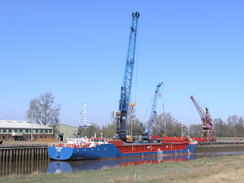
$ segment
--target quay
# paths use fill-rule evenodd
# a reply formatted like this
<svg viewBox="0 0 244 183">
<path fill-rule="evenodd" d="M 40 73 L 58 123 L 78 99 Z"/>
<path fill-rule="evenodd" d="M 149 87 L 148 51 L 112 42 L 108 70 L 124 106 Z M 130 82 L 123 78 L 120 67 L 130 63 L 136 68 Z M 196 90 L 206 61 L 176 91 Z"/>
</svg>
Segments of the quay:
<svg viewBox="0 0 244 183">
<path fill-rule="evenodd" d="M 233 152 L 244 151 L 244 142 L 242 141 L 223 141 L 221 142 L 206 142 L 198 143 L 196 151 L 196 153 L 200 153 L 215 152 Z"/>
<path fill-rule="evenodd" d="M 8 162 L 25 161 L 44 160 L 50 159 L 48 158 L 47 149 L 48 145 L 37 145 L 33 144 L 29 145 L 5 145 L 1 144 L 0 147 L 0 163 L 3 162 Z"/>
</svg>

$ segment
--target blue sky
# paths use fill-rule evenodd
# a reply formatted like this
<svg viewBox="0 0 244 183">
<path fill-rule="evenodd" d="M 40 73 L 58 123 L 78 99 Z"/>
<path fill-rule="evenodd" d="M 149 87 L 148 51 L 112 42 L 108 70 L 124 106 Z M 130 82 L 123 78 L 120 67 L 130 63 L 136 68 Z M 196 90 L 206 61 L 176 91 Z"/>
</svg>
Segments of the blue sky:
<svg viewBox="0 0 244 183">
<path fill-rule="evenodd" d="M 162 90 L 163 98 L 159 100 L 157 112 L 161 113 L 163 104 L 166 112 L 170 112 L 176 118 L 186 124 L 200 123 L 200 118 L 188 96 L 193 95 L 202 104 L 208 107 L 213 118 L 226 118 L 231 115 L 244 116 L 244 71 L 244 0 L 238 0 L 183 0 L 123 0 L 118 1 L 106 0 L 93 0 L 89 1 L 75 0 L 70 1 L 58 0 L 41 0 L 37 1 L 25 0 L 0 0 L 0 119 L 26 120 L 25 116 L 30 100 L 46 92 L 52 92 L 55 97 L 55 103 L 62 105 L 61 122 L 72 125 L 78 125 L 80 121 L 79 111 L 83 103 L 87 101 L 90 121 L 99 125 L 104 125 L 111 122 L 110 116 L 112 111 L 118 109 L 118 103 L 123 76 L 127 51 L 132 12 L 138 10 L 141 14 L 138 27 L 138 37 L 135 70 L 132 97 L 136 102 L 136 114 L 139 119 L 146 121 L 149 116 L 148 109 L 156 86 L 159 82 L 164 81 Z"/>
</svg>

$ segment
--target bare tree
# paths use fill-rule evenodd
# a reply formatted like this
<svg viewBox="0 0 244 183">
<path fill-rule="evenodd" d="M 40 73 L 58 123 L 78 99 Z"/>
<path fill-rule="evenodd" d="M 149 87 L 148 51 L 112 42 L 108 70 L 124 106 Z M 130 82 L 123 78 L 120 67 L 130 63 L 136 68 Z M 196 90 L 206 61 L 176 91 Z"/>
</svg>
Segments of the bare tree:
<svg viewBox="0 0 244 183">
<path fill-rule="evenodd" d="M 55 130 L 55 126 L 56 127 L 60 120 L 59 118 L 60 114 L 61 106 L 59 105 L 55 106 L 54 103 L 54 101 L 55 97 L 51 94 L 53 93 L 47 92 L 49 93 L 45 93 L 38 98 L 36 98 L 30 101 L 29 105 L 29 109 L 27 112 L 27 118 L 39 124 L 45 125 L 50 124 L 52 125 Z"/>
<path fill-rule="evenodd" d="M 226 133 L 228 130 L 226 127 L 226 125 L 224 121 L 220 118 L 216 118 L 218 119 L 214 119 L 214 130 L 216 131 L 216 135 L 219 137 L 226 137 Z"/>
<path fill-rule="evenodd" d="M 164 136 L 164 135 L 171 136 L 180 136 L 181 134 L 181 124 L 175 118 L 174 119 L 170 113 L 163 113 L 156 117 L 156 121 L 153 128 L 153 135 L 157 135 Z M 187 129 L 186 125 L 185 127 L 184 125 L 184 133 L 186 133 Z"/>
<path fill-rule="evenodd" d="M 200 135 L 202 128 L 202 124 L 192 124 L 191 126 L 190 124 L 189 131 L 189 135 L 192 137 L 196 137 L 200 136 Z"/>
<path fill-rule="evenodd" d="M 218 137 L 244 137 L 244 117 L 239 117 L 236 115 L 232 115 L 227 118 L 227 121 L 225 121 L 220 118 L 214 120 L 214 128 L 216 132 Z"/>
</svg>

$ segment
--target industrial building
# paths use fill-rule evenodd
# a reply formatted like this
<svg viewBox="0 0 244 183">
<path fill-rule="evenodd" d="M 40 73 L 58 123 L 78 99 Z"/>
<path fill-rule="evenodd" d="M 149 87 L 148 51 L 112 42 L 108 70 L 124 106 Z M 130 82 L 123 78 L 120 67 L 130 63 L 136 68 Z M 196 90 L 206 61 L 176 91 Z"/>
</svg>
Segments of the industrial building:
<svg viewBox="0 0 244 183">
<path fill-rule="evenodd" d="M 78 127 L 76 127 L 64 124 L 59 124 L 56 126 L 57 132 L 57 134 L 55 134 L 55 138 L 59 139 L 61 141 L 67 141 L 67 138 L 73 138 L 77 137 Z"/>
<path fill-rule="evenodd" d="M 34 123 L 26 121 L 5 120 L 0 120 L 0 141 L 24 141 L 35 140 L 45 138 L 53 138 L 53 130 L 52 128 L 47 126 Z"/>
</svg>

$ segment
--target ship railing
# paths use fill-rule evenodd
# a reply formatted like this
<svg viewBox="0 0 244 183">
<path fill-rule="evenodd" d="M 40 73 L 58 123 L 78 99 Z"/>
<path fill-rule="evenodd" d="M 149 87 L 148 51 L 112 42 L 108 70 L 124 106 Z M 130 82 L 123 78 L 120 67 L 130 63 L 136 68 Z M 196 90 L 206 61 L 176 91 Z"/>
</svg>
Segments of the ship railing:
<svg viewBox="0 0 244 183">
<path fill-rule="evenodd" d="M 88 148 L 92 148 L 98 146 L 96 145 L 107 144 L 109 143 L 105 140 L 103 139 L 97 139 L 99 138 L 94 139 L 93 137 L 93 139 L 85 138 L 81 139 L 83 138 L 68 138 L 67 141 L 67 143 L 55 143 L 49 144 L 49 146 L 56 147 L 62 147 L 79 148 L 84 148 L 84 147 Z"/>
</svg>

